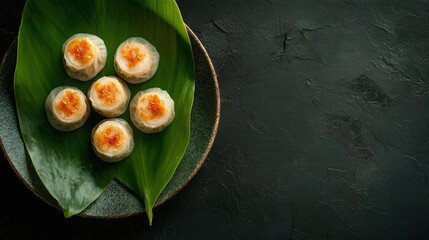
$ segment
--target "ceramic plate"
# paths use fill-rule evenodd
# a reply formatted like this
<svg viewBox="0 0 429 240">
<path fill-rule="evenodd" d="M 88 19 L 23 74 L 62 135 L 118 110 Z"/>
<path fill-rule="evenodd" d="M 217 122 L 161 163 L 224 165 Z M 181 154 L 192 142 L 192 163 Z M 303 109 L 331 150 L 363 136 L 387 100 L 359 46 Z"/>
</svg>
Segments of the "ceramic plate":
<svg viewBox="0 0 429 240">
<path fill-rule="evenodd" d="M 195 90 L 194 101 L 191 116 L 191 135 L 186 152 L 173 177 L 159 197 L 155 206 L 159 205 L 171 198 L 186 185 L 201 167 L 211 148 L 217 131 L 220 114 L 220 97 L 216 74 L 210 59 L 204 47 L 194 33 L 187 27 L 192 44 L 195 63 Z M 16 174 L 30 190 L 47 203 L 59 209 L 58 205 L 45 188 L 38 177 L 26 152 L 19 128 L 13 91 L 13 83 L 16 60 L 16 40 L 11 45 L 0 66 L 0 107 L 1 111 L 0 118 L 0 144 L 5 155 Z M 79 216 L 95 218 L 117 218 L 130 216 L 144 212 L 143 202 L 129 190 L 115 179 L 107 188 L 100 197 L 84 210 Z"/>
</svg>

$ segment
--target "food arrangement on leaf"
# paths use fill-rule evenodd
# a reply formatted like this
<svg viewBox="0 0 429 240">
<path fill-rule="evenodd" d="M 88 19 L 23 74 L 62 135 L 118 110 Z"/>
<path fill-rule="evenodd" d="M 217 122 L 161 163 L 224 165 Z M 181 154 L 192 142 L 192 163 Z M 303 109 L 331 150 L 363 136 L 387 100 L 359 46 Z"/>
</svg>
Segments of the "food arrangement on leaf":
<svg viewBox="0 0 429 240">
<path fill-rule="evenodd" d="M 150 225 L 152 222 L 152 209 L 158 197 L 173 175 L 185 152 L 190 137 L 190 119 L 195 83 L 193 56 L 189 37 L 177 6 L 173 0 L 130 0 L 119 3 L 115 1 L 81 0 L 72 1 L 28 0 L 24 9 L 18 40 L 17 62 L 14 83 L 17 109 L 22 136 L 29 155 L 40 180 L 68 217 L 79 214 L 98 197 L 115 177 L 143 200 Z"/>
</svg>

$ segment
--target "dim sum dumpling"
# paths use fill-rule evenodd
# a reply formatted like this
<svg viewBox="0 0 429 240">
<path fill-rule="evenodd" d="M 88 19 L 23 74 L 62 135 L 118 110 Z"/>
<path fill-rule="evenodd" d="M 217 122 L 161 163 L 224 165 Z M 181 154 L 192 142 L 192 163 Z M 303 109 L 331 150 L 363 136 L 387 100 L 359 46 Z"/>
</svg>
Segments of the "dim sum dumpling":
<svg viewBox="0 0 429 240">
<path fill-rule="evenodd" d="M 130 116 L 132 121 L 137 128 L 146 133 L 152 133 L 159 132 L 166 128 L 173 120 L 175 115 L 174 104 L 173 100 L 167 92 L 159 88 L 151 88 L 144 91 L 141 91 L 136 94 L 130 103 Z"/>
<path fill-rule="evenodd" d="M 147 81 L 156 73 L 159 63 L 160 56 L 157 50 L 153 45 L 143 38 L 139 37 L 131 37 L 119 45 L 116 51 L 114 58 L 114 67 L 118 75 L 126 81 L 135 84 Z"/>
<path fill-rule="evenodd" d="M 63 64 L 66 71 L 69 76 L 75 79 L 83 81 L 87 81 L 91 79 L 97 75 L 104 67 L 106 62 L 107 54 L 107 50 L 103 40 L 96 36 L 95 35 L 79 33 L 74 35 L 67 40 L 62 46 L 63 58 Z"/>
<path fill-rule="evenodd" d="M 133 150 L 134 146 L 134 137 L 132 129 L 126 121 L 122 119 L 116 118 L 114 119 L 106 119 L 102 121 L 94 127 L 91 133 L 91 140 L 94 151 L 97 157 L 106 162 L 117 162 L 129 156 Z"/>
<path fill-rule="evenodd" d="M 56 129 L 62 131 L 71 131 L 76 129 L 82 126 L 86 121 L 90 113 L 90 106 L 84 93 L 78 89 L 73 87 L 65 86 L 61 86 L 63 87 L 58 87 L 52 90 L 48 96 L 45 102 L 45 109 L 49 123 Z"/>
<path fill-rule="evenodd" d="M 128 107 L 128 103 L 130 99 L 130 91 L 127 85 L 120 79 L 116 77 L 112 76 L 107 76 L 99 79 L 92 84 L 88 91 L 88 97 L 91 104 L 94 110 L 102 115 L 106 117 L 116 117 L 124 113 Z"/>
</svg>

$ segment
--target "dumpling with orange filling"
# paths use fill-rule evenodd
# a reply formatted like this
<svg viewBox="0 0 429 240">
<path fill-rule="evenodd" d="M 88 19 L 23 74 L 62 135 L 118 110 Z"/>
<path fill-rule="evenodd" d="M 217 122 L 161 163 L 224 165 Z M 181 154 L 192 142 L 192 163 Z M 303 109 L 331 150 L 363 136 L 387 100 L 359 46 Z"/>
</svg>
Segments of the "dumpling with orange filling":
<svg viewBox="0 0 429 240">
<path fill-rule="evenodd" d="M 173 120 L 175 116 L 174 103 L 173 99 L 170 96 L 167 91 L 165 91 L 159 88 L 151 88 L 144 91 L 140 91 L 135 95 L 130 104 L 130 116 L 132 121 L 137 128 L 146 133 L 152 133 L 159 132 L 166 128 Z"/>
<path fill-rule="evenodd" d="M 45 102 L 45 109 L 49 123 L 56 129 L 62 131 L 71 131 L 76 129 L 82 126 L 86 121 L 90 113 L 90 106 L 84 93 L 78 89 L 74 87 L 62 86 L 63 87 L 58 87 L 52 90 L 48 96 Z"/>
<path fill-rule="evenodd" d="M 128 107 L 128 103 L 130 99 L 130 91 L 127 85 L 120 79 L 116 77 L 112 76 L 107 76 L 99 79 L 92 84 L 88 91 L 88 97 L 91 104 L 94 110 L 102 115 L 106 117 L 116 117 L 124 113 Z"/>
<path fill-rule="evenodd" d="M 140 37 L 131 37 L 119 45 L 116 51 L 114 58 L 114 67 L 118 75 L 125 80 L 130 83 L 136 84 L 144 82 L 148 80 L 153 77 L 156 72 L 158 68 L 159 62 L 160 57 L 158 52 L 154 46 L 145 39 Z"/>
<path fill-rule="evenodd" d="M 128 123 L 122 119 L 116 118 L 114 119 L 107 119 L 102 121 L 94 127 L 91 133 L 91 140 L 94 151 L 97 157 L 106 162 L 117 162 L 129 156 L 133 150 L 134 146 L 134 138 L 132 129 Z"/>
<path fill-rule="evenodd" d="M 74 35 L 67 40 L 62 46 L 63 60 L 63 64 L 66 71 L 69 76 L 75 79 L 83 81 L 87 81 L 91 79 L 97 75 L 104 67 L 106 63 L 107 54 L 107 50 L 103 40 L 95 35 L 78 33 Z"/>
</svg>

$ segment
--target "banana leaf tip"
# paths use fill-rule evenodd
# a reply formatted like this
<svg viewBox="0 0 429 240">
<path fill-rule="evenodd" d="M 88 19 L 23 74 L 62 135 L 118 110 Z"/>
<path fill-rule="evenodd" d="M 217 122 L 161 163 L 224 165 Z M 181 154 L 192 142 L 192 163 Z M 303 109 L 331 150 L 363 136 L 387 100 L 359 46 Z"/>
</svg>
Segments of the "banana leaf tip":
<svg viewBox="0 0 429 240">
<path fill-rule="evenodd" d="M 64 209 L 63 211 L 64 215 L 65 218 L 69 218 L 75 215 L 76 214 Z"/>
<path fill-rule="evenodd" d="M 147 210 L 147 216 L 149 221 L 149 225 L 152 226 L 152 222 L 153 218 L 152 209 L 151 208 Z"/>
</svg>

